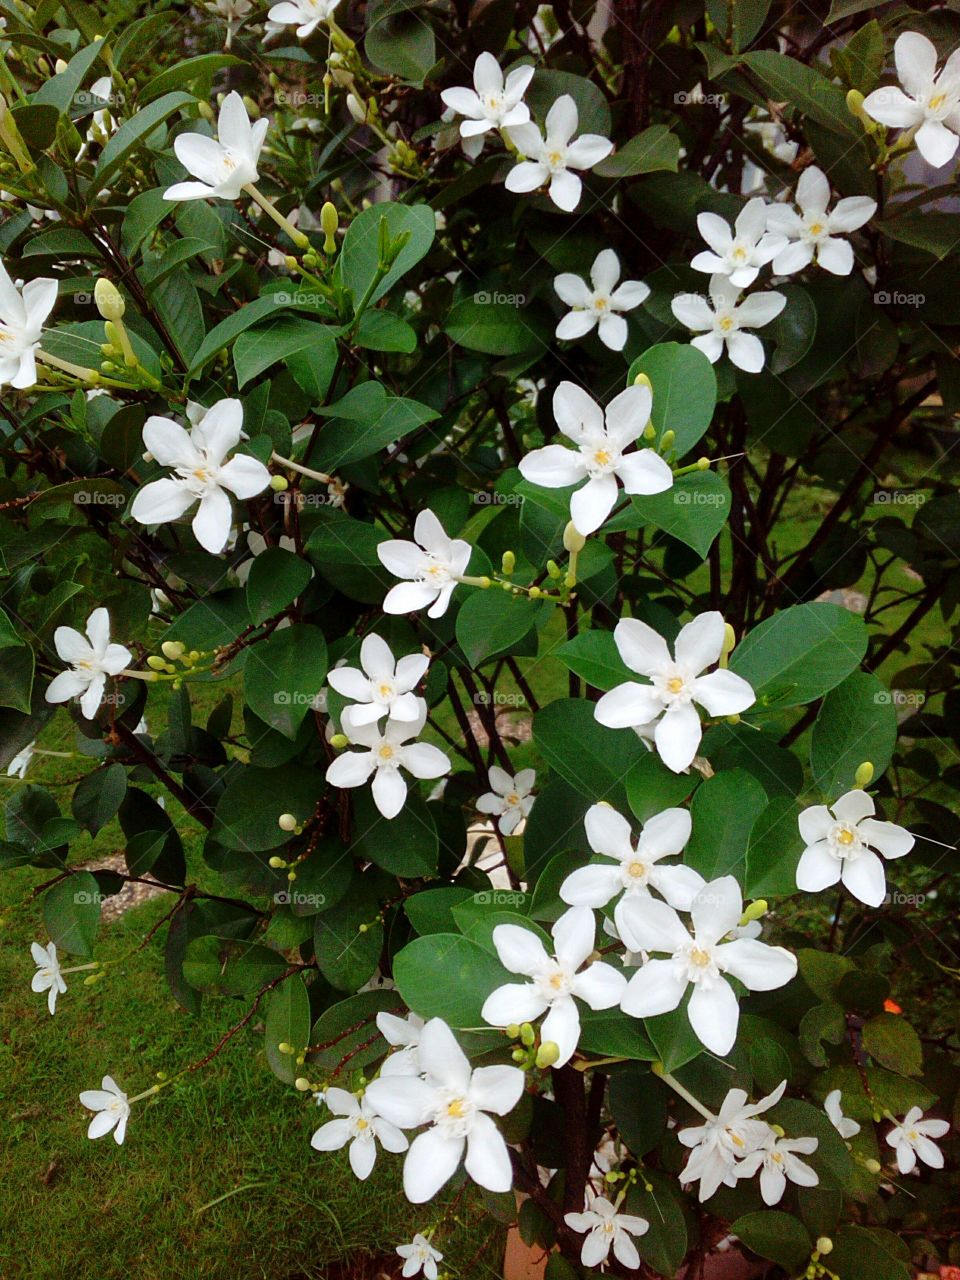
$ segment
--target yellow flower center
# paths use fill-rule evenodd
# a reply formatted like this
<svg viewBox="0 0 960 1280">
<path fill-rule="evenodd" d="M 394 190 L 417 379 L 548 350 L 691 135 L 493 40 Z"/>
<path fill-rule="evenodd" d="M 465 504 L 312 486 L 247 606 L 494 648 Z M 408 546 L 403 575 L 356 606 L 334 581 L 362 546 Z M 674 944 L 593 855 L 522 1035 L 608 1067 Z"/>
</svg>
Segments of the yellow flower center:
<svg viewBox="0 0 960 1280">
<path fill-rule="evenodd" d="M 711 957 L 709 953 L 698 947 L 693 947 L 690 953 L 690 959 L 693 964 L 699 967 L 707 967 L 711 962 Z"/>
<path fill-rule="evenodd" d="M 379 693 L 381 697 L 386 698 L 390 696 L 392 692 L 392 687 L 389 683 L 383 682 L 378 687 Z"/>
<path fill-rule="evenodd" d="M 602 449 L 595 450 L 594 457 L 595 463 L 600 466 L 608 466 L 612 458 L 608 450 Z"/>
<path fill-rule="evenodd" d="M 720 319 L 719 324 L 720 329 L 725 332 L 729 332 L 734 326 L 734 322 L 731 316 L 725 316 Z"/>
<path fill-rule="evenodd" d="M 366 1119 L 360 1117 L 355 1120 L 355 1128 L 359 1131 L 364 1131 L 370 1126 Z"/>
<path fill-rule="evenodd" d="M 929 109 L 934 110 L 938 110 L 944 103 L 946 99 L 946 95 L 944 93 L 940 93 L 930 99 L 928 105 Z"/>
<path fill-rule="evenodd" d="M 379 758 L 385 761 L 392 759 L 395 754 L 394 747 L 388 743 L 382 743 L 378 752 Z"/>
<path fill-rule="evenodd" d="M 193 469 L 192 474 L 196 479 L 202 483 L 208 483 L 210 478 L 207 468 L 203 466 L 200 466 Z"/>
<path fill-rule="evenodd" d="M 680 677 L 673 677 L 667 681 L 667 689 L 670 693 L 677 694 L 681 692 L 684 686 L 683 681 Z"/>
<path fill-rule="evenodd" d="M 913 1142 L 918 1140 L 920 1135 L 916 1130 L 912 1129 L 906 1133 L 906 1135 L 909 1141 Z"/>
<path fill-rule="evenodd" d="M 742 246 L 738 246 L 733 250 L 732 257 L 739 261 L 743 261 L 747 256 L 746 250 Z"/>
<path fill-rule="evenodd" d="M 505 797 L 506 803 L 509 807 L 518 807 L 521 802 L 520 796 L 515 792 L 511 792 Z"/>
<path fill-rule="evenodd" d="M 854 834 L 848 827 L 838 831 L 837 838 L 838 843 L 845 845 L 851 845 L 854 841 Z"/>
<path fill-rule="evenodd" d="M 464 1117 L 466 1112 L 465 1104 L 463 1099 L 457 1098 L 448 1103 L 446 1110 L 447 1116 L 453 1119 L 460 1119 Z"/>
<path fill-rule="evenodd" d="M 594 305 L 597 310 L 606 310 L 609 306 L 609 300 L 605 297 L 597 297 L 594 301 Z"/>
<path fill-rule="evenodd" d="M 811 234 L 815 236 L 821 235 L 825 229 L 824 224 L 815 221 L 809 228 Z"/>
<path fill-rule="evenodd" d="M 564 983 L 564 977 L 562 973 L 554 973 L 549 980 L 549 984 L 553 989 L 560 990 Z"/>
<path fill-rule="evenodd" d="M 547 158 L 548 163 L 552 166 L 561 166 L 563 162 L 563 153 L 557 150 L 554 150 L 548 153 Z"/>
<path fill-rule="evenodd" d="M 646 873 L 646 868 L 644 863 L 635 860 L 629 864 L 627 869 L 630 876 L 636 879 L 643 879 Z"/>
</svg>

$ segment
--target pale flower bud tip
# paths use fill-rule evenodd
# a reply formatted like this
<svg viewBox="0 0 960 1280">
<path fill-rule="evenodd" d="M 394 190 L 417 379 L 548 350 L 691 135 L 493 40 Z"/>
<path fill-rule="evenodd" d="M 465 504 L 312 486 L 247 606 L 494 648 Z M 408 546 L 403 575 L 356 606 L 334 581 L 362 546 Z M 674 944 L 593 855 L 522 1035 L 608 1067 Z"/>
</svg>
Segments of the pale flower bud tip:
<svg viewBox="0 0 960 1280">
<path fill-rule="evenodd" d="M 857 787 L 862 788 L 866 787 L 873 780 L 874 774 L 874 767 L 871 761 L 865 761 L 858 766 L 855 775 L 855 782 Z"/>
<path fill-rule="evenodd" d="M 581 551 L 586 543 L 586 539 L 582 533 L 577 529 L 573 521 L 569 521 L 564 529 L 563 540 L 563 544 L 566 551 L 570 553 L 577 553 Z"/>
</svg>

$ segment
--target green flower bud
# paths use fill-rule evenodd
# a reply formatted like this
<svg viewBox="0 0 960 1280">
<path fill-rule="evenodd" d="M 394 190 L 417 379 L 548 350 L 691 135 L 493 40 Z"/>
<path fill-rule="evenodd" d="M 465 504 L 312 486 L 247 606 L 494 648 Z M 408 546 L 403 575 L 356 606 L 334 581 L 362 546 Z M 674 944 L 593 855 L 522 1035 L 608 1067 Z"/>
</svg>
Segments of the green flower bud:
<svg viewBox="0 0 960 1280">
<path fill-rule="evenodd" d="M 521 1025 L 520 1032 L 520 1038 L 523 1045 L 530 1048 L 534 1044 L 535 1038 L 535 1033 L 533 1027 L 528 1021 Z"/>
<path fill-rule="evenodd" d="M 164 641 L 161 646 L 161 652 L 168 660 L 175 661 L 182 657 L 185 651 L 185 645 L 179 641 Z"/>
<path fill-rule="evenodd" d="M 280 869 L 284 868 L 288 865 L 286 861 L 278 856 L 275 855 L 269 859 L 269 866 L 274 869 Z"/>
<path fill-rule="evenodd" d="M 298 1091 L 305 1092 L 312 1091 L 313 1087 L 310 1082 L 304 1077 L 298 1077 L 294 1083 L 295 1087 Z"/>
<path fill-rule="evenodd" d="M 586 543 L 586 539 L 583 534 L 578 531 L 573 521 L 569 521 L 565 527 L 563 535 L 563 543 L 565 550 L 569 553 L 578 553 L 582 550 Z"/>
<path fill-rule="evenodd" d="M 652 390 L 652 384 L 650 378 L 644 372 L 639 372 L 634 379 L 634 385 L 639 386 L 644 386 Z"/>
<path fill-rule="evenodd" d="M 157 655 L 150 655 L 146 660 L 147 666 L 156 671 L 165 671 L 168 665 L 163 658 Z"/>
<path fill-rule="evenodd" d="M 289 488 L 289 483 L 285 477 L 281 475 L 275 475 L 271 477 L 269 485 L 272 491 L 279 493 L 284 492 Z"/>
<path fill-rule="evenodd" d="M 540 1069 L 545 1069 L 555 1064 L 558 1060 L 560 1055 L 559 1046 L 554 1041 L 547 1041 L 542 1043 L 537 1053 L 536 1060 L 536 1066 Z"/>
<path fill-rule="evenodd" d="M 516 557 L 514 551 L 508 550 L 503 553 L 501 565 L 502 571 L 504 575 L 509 576 L 514 572 L 516 563 Z"/>
<path fill-rule="evenodd" d="M 864 788 L 869 785 L 874 776 L 874 767 L 871 761 L 865 761 L 858 766 L 855 775 L 855 785 L 859 788 Z"/>
<path fill-rule="evenodd" d="M 335 750 L 340 750 L 348 745 L 349 741 L 343 733 L 333 735 L 330 741 Z"/>
<path fill-rule="evenodd" d="M 817 1239 L 816 1246 L 817 1251 L 821 1256 L 825 1256 L 832 1252 L 834 1246 L 832 1239 L 826 1236 L 822 1236 Z"/>
<path fill-rule="evenodd" d="M 336 252 L 337 247 L 335 236 L 339 223 L 337 208 L 327 200 L 321 208 L 320 217 L 320 223 L 325 237 L 323 247 L 324 253 L 331 254 Z"/>
<path fill-rule="evenodd" d="M 278 819 L 278 825 L 280 829 L 286 832 L 292 832 L 296 830 L 297 824 L 297 819 L 292 813 L 282 813 Z"/>
<path fill-rule="evenodd" d="M 107 321 L 117 321 L 123 318 L 125 311 L 125 303 L 122 296 L 111 281 L 104 277 L 100 277 L 96 283 L 94 291 L 94 300 L 100 315 Z"/>
</svg>

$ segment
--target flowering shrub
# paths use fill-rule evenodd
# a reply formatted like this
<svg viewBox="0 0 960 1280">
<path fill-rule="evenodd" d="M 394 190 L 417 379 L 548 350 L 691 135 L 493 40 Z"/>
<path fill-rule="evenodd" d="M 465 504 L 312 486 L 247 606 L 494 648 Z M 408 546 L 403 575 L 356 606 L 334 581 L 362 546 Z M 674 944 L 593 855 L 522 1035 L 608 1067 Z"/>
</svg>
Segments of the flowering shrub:
<svg viewBox="0 0 960 1280">
<path fill-rule="evenodd" d="M 957 1104 L 957 1037 L 942 992 L 959 962 L 918 888 L 955 895 L 956 707 L 946 635 L 918 649 L 922 621 L 955 613 L 958 504 L 950 483 L 957 376 L 954 164 L 960 130 L 957 14 L 834 1 L 825 26 L 780 0 L 677 6 L 317 0 L 146 6 L 132 14 L 78 0 L 34 8 L 3 0 L 0 324 L 4 490 L 0 504 L 0 758 L 12 777 L 0 866 L 48 868 L 33 985 L 51 1012 L 111 975 L 95 954 L 102 901 L 134 879 L 167 891 L 165 979 L 188 1016 L 208 996 L 242 1003 L 209 1056 L 148 1080 L 137 1063 L 105 1063 L 101 1089 L 77 1081 L 91 1136 L 125 1142 L 176 1104 L 176 1084 L 262 1015 L 265 1059 L 281 1083 L 324 1105 L 311 1146 L 347 1152 L 354 1176 L 400 1158 L 415 1234 L 397 1246 L 404 1276 L 441 1274 L 447 1217 L 430 1203 L 451 1180 L 477 1183 L 488 1212 L 551 1253 L 546 1276 L 673 1274 L 732 1242 L 790 1274 L 894 1280 L 958 1260 L 949 1119 Z M 82 773 L 69 795 L 44 787 L 42 735 L 53 717 L 72 718 Z M 126 871 L 86 866 L 82 840 L 117 822 Z M 799 538 L 797 494 L 817 479 L 823 518 Z"/>
</svg>

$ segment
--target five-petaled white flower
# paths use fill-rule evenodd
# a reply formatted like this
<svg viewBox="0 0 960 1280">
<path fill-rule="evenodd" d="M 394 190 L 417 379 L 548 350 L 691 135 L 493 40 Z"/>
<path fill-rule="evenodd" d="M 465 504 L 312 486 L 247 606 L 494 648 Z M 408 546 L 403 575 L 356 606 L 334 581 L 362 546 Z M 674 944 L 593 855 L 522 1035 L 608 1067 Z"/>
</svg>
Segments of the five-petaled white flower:
<svg viewBox="0 0 960 1280">
<path fill-rule="evenodd" d="M 566 487 L 587 479 L 587 483 L 570 496 L 571 520 L 584 537 L 596 531 L 609 515 L 618 497 L 618 479 L 628 494 L 650 495 L 668 490 L 674 482 L 671 467 L 651 448 L 625 452 L 639 437 L 649 421 L 653 398 L 649 386 L 632 384 L 614 398 L 604 411 L 586 392 L 568 380 L 559 384 L 553 398 L 553 414 L 561 432 L 577 446 L 576 451 L 554 443 L 533 451 L 518 464 L 522 476 L 531 483 L 548 488 Z"/>
<path fill-rule="evenodd" d="M 734 977 L 750 991 L 769 991 L 785 985 L 797 974 L 797 958 L 784 948 L 771 946 L 755 939 L 723 940 L 744 913 L 740 887 L 732 875 L 707 882 L 691 904 L 693 936 L 668 904 L 657 899 L 635 895 L 621 899 L 616 914 L 617 927 L 625 944 L 633 951 L 670 953 L 670 959 L 651 959 L 633 974 L 621 1001 L 623 1012 L 642 1018 L 670 1012 L 679 1006 L 689 985 L 693 987 L 686 1012 L 692 1029 L 706 1049 L 725 1057 L 735 1043 L 739 1017 L 738 999 L 725 974 Z"/>
<path fill-rule="evenodd" d="M 259 176 L 257 165 L 269 123 L 268 119 L 262 118 L 252 124 L 240 95 L 232 90 L 225 98 L 219 111 L 217 140 L 200 133 L 187 133 L 176 136 L 174 150 L 178 160 L 196 180 L 176 183 L 164 192 L 164 199 L 174 201 L 213 198 L 235 201 L 245 188 L 256 182 Z"/>
<path fill-rule="evenodd" d="M 674 297 L 671 306 L 674 315 L 679 322 L 698 335 L 690 343 L 701 350 L 713 364 L 719 360 L 725 347 L 732 363 L 745 372 L 757 373 L 763 368 L 765 356 L 762 343 L 756 335 L 746 331 L 765 326 L 777 317 L 787 304 L 786 296 L 776 291 L 759 292 L 739 301 L 740 291 L 725 275 L 713 275 L 709 284 L 710 302 L 698 294 L 681 294 Z"/>
<path fill-rule="evenodd" d="M 444 90 L 440 95 L 444 104 L 463 118 L 460 123 L 460 136 L 465 139 L 479 138 L 481 150 L 484 135 L 491 131 L 527 123 L 530 117 L 528 107 L 521 101 L 535 71 L 533 64 L 514 68 L 504 80 L 502 69 L 494 56 L 488 52 L 482 52 L 477 58 L 474 69 L 474 88 L 457 87 Z"/>
<path fill-rule="evenodd" d="M 353 1094 L 337 1087 L 329 1087 L 324 1094 L 324 1104 L 336 1118 L 321 1126 L 311 1137 L 311 1146 L 318 1151 L 336 1151 L 349 1143 L 349 1161 L 356 1178 L 366 1180 L 372 1171 L 376 1160 L 377 1141 L 390 1153 L 400 1153 L 407 1150 L 409 1144 L 406 1137 L 394 1124 L 378 1116 L 364 1095 L 359 1099 Z"/>
<path fill-rule="evenodd" d="M 66 992 L 67 985 L 63 978 L 55 944 L 51 940 L 45 948 L 36 942 L 31 944 L 31 955 L 38 969 L 32 978 L 31 989 L 36 992 L 48 991 L 48 1007 L 50 1015 L 54 1014 L 58 994 Z"/>
<path fill-rule="evenodd" d="M 596 1196 L 590 1201 L 586 1210 L 580 1213 L 567 1213 L 564 1217 L 565 1223 L 578 1233 L 587 1233 L 581 1251 L 581 1261 L 584 1266 L 595 1267 L 602 1265 L 607 1258 L 612 1247 L 615 1258 L 628 1269 L 635 1270 L 640 1268 L 640 1256 L 630 1236 L 642 1236 L 649 1228 L 649 1222 L 642 1217 L 619 1213 L 615 1205 L 603 1196 Z"/>
<path fill-rule="evenodd" d="M 489 768 L 488 777 L 492 790 L 480 796 L 477 801 L 477 808 L 480 813 L 498 816 L 498 827 L 502 834 L 511 835 L 531 811 L 535 798 L 531 793 L 537 776 L 534 769 L 523 769 L 513 777 L 497 765 Z"/>
<path fill-rule="evenodd" d="M 814 1137 L 787 1138 L 778 1136 L 774 1130 L 770 1129 L 767 1139 L 760 1147 L 749 1153 L 735 1166 L 734 1175 L 736 1179 L 752 1177 L 759 1171 L 761 1195 L 766 1205 L 773 1206 L 782 1199 L 788 1180 L 800 1186 L 811 1187 L 819 1184 L 818 1174 L 808 1165 L 799 1159 L 797 1154 L 812 1154 L 818 1148 L 818 1139 Z"/>
<path fill-rule="evenodd" d="M 297 37 L 302 40 L 308 38 L 316 29 L 320 23 L 329 20 L 341 0 L 283 0 L 271 7 L 268 13 L 268 28 L 295 25 Z"/>
<path fill-rule="evenodd" d="M 761 268 L 771 262 L 787 243 L 785 236 L 778 230 L 771 230 L 772 222 L 768 221 L 769 207 L 763 198 L 757 197 L 748 201 L 737 216 L 732 231 L 728 222 L 715 213 L 705 212 L 698 215 L 696 225 L 711 251 L 702 251 L 693 258 L 691 265 L 697 271 L 729 277 L 731 284 L 741 289 L 754 283 Z"/>
<path fill-rule="evenodd" d="M 586 835 L 591 848 L 604 859 L 575 870 L 561 883 L 560 896 L 565 903 L 597 909 L 603 907 L 620 894 L 648 896 L 652 888 L 677 910 L 688 910 L 695 895 L 705 885 L 702 876 L 692 868 L 679 865 L 659 865 L 661 859 L 680 855 L 691 835 L 691 818 L 688 810 L 671 808 L 651 816 L 643 826 L 638 840 L 634 843 L 629 821 L 607 803 L 592 805 L 585 817 Z"/>
<path fill-rule="evenodd" d="M 641 281 L 628 280 L 618 285 L 621 269 L 618 257 L 613 249 L 605 249 L 598 254 L 590 269 L 591 285 L 575 273 L 562 273 L 554 279 L 554 288 L 560 299 L 572 308 L 558 323 L 555 334 L 558 339 L 573 340 L 584 336 L 597 327 L 599 340 L 611 350 L 619 351 L 624 348 L 628 334 L 627 322 L 620 313 L 631 310 L 642 304 L 650 294 L 650 287 Z"/>
<path fill-rule="evenodd" d="M 681 772 L 690 766 L 697 752 L 703 733 L 697 703 L 713 717 L 742 713 L 756 700 L 752 687 L 741 677 L 724 668 L 706 675 L 700 674 L 720 659 L 726 631 L 721 613 L 712 611 L 699 615 L 679 630 L 672 658 L 666 642 L 651 626 L 637 619 L 621 619 L 613 632 L 619 654 L 627 667 L 650 680 L 649 685 L 626 681 L 603 695 L 594 707 L 597 721 L 609 728 L 637 728 L 655 723 L 653 735 L 657 752 L 671 770 Z"/>
<path fill-rule="evenodd" d="M 824 1101 L 824 1110 L 836 1130 L 845 1141 L 853 1137 L 861 1131 L 861 1125 L 852 1119 L 844 1116 L 841 1107 L 842 1094 L 840 1089 L 834 1089 L 826 1097 Z"/>
<path fill-rule="evenodd" d="M 934 1119 L 924 1120 L 921 1108 L 914 1106 L 906 1114 L 903 1120 L 886 1135 L 886 1143 L 895 1150 L 898 1169 L 904 1175 L 911 1173 L 916 1167 L 918 1159 L 931 1168 L 939 1169 L 944 1167 L 944 1156 L 933 1140 L 944 1137 L 951 1127 L 947 1121 Z"/>
<path fill-rule="evenodd" d="M 143 429 L 143 440 L 149 452 L 160 465 L 173 468 L 176 475 L 147 483 L 135 496 L 130 511 L 132 518 L 146 525 L 155 525 L 179 519 L 197 502 L 199 507 L 192 521 L 193 532 L 202 547 L 213 554 L 221 553 L 229 540 L 233 519 L 228 490 L 241 500 L 251 498 L 263 491 L 270 483 L 270 473 L 260 460 L 240 453 L 224 463 L 225 456 L 238 445 L 242 432 L 243 407 L 240 399 L 219 400 L 190 431 L 167 418 L 155 416 L 148 419 Z"/>
<path fill-rule="evenodd" d="M 788 275 L 801 270 L 815 261 L 820 267 L 834 275 L 849 275 L 853 270 L 854 256 L 851 244 L 840 236 L 858 230 L 873 216 L 877 208 L 877 201 L 861 196 L 841 198 L 829 212 L 830 185 L 823 171 L 812 165 L 801 174 L 794 197 L 800 212 L 788 204 L 773 204 L 768 209 L 768 225 L 784 235 L 789 242 L 783 246 L 774 259 L 772 268 L 775 274 Z"/>
<path fill-rule="evenodd" d="M 437 779 L 450 771 L 450 759 L 436 746 L 416 741 L 426 722 L 426 705 L 420 700 L 421 705 L 414 721 L 388 720 L 382 731 L 376 723 L 356 724 L 343 720 L 342 727 L 351 745 L 365 748 L 358 751 L 345 751 L 332 762 L 326 771 L 326 781 L 337 788 L 350 788 L 364 785 L 373 774 L 372 795 L 377 808 L 385 818 L 392 819 L 400 812 L 407 798 L 407 784 L 400 772 L 401 768 L 418 779 Z"/>
<path fill-rule="evenodd" d="M 872 797 L 862 790 L 853 790 L 838 799 L 831 808 L 821 805 L 810 806 L 799 815 L 799 828 L 806 845 L 797 867 L 796 882 L 799 890 L 816 892 L 841 882 L 854 897 L 870 907 L 880 907 L 886 892 L 884 864 L 875 850 L 888 859 L 896 859 L 909 853 L 914 844 L 914 835 L 896 824 L 874 818 L 875 806 Z"/>
<path fill-rule="evenodd" d="M 424 702 L 412 692 L 424 676 L 429 665 L 429 658 L 422 654 L 410 654 L 396 660 L 389 646 L 378 634 L 370 633 L 363 640 L 360 651 L 361 670 L 351 667 L 338 667 L 329 671 L 328 684 L 343 696 L 354 700 L 353 704 L 344 710 L 342 718 L 347 725 L 356 726 L 376 723 L 386 715 L 392 720 L 409 723 L 417 720 Z"/>
<path fill-rule="evenodd" d="M 4 267 L 0 263 L 0 387 L 7 384 L 19 389 L 31 388 L 37 382 L 35 353 L 40 343 L 43 326 L 57 300 L 57 281 L 51 278 L 41 277 L 30 281 L 18 288 L 12 280 Z"/>
<path fill-rule="evenodd" d="M 34 739 L 21 749 L 10 761 L 7 767 L 7 776 L 24 779 L 34 755 L 36 747 L 36 743 Z"/>
<path fill-rule="evenodd" d="M 87 1132 L 88 1138 L 95 1140 L 113 1131 L 114 1139 L 118 1145 L 123 1143 L 130 1111 L 130 1107 L 127 1094 L 122 1091 L 109 1075 L 103 1077 L 100 1090 L 86 1090 L 80 1093 L 79 1100 L 83 1106 L 96 1113 L 90 1122 Z"/>
<path fill-rule="evenodd" d="M 403 1182 L 406 1197 L 415 1204 L 430 1200 L 457 1170 L 463 1157 L 467 1174 L 482 1187 L 499 1193 L 511 1189 L 512 1169 L 506 1144 L 490 1115 L 504 1116 L 514 1109 L 523 1091 L 525 1075 L 517 1068 L 504 1065 L 485 1066 L 473 1070 L 448 1025 L 436 1017 L 425 1024 L 419 1040 L 419 1063 L 424 1077 L 382 1076 L 368 1085 L 367 1096 L 377 1113 L 405 1130 L 430 1125 L 411 1144 L 404 1163 Z"/>
<path fill-rule="evenodd" d="M 499 959 L 506 969 L 530 978 L 530 982 L 506 984 L 495 989 L 484 1002 L 481 1015 L 485 1022 L 500 1027 L 531 1021 L 546 1013 L 540 1031 L 542 1043 L 553 1042 L 558 1048 L 557 1067 L 565 1065 L 573 1055 L 580 1037 L 580 1018 L 575 996 L 594 1010 L 603 1010 L 617 1005 L 626 988 L 626 979 L 620 971 L 599 960 L 582 967 L 595 948 L 595 921 L 593 912 L 586 907 L 572 907 L 561 915 L 551 930 L 555 946 L 555 957 L 549 956 L 536 933 L 522 926 L 503 923 L 494 927 L 492 937 Z"/>
<path fill-rule="evenodd" d="M 46 689 L 45 698 L 48 703 L 62 703 L 79 695 L 81 712 L 86 719 L 94 719 L 103 696 L 107 676 L 116 676 L 124 670 L 132 659 L 132 653 L 123 646 L 110 642 L 110 621 L 108 611 L 100 606 L 91 613 L 86 624 L 86 636 L 68 626 L 59 626 L 54 633 L 54 645 L 58 655 L 71 669 L 58 674 Z"/>
<path fill-rule="evenodd" d="M 414 526 L 414 540 L 388 540 L 377 545 L 377 554 L 382 564 L 395 576 L 407 580 L 391 588 L 384 599 L 383 608 L 386 613 L 401 614 L 416 611 L 429 604 L 428 617 L 439 618 L 445 613 L 456 585 L 467 568 L 471 553 L 470 544 L 463 540 L 448 537 L 436 515 L 428 508 L 418 514 Z"/>
<path fill-rule="evenodd" d="M 444 1257 L 441 1252 L 433 1248 L 429 1241 L 421 1233 L 416 1233 L 410 1243 L 397 1246 L 396 1252 L 404 1261 L 401 1275 L 406 1279 L 418 1275 L 421 1271 L 427 1280 L 438 1280 L 437 1264 Z"/>
<path fill-rule="evenodd" d="M 578 206 L 582 192 L 582 181 L 573 170 L 589 170 L 609 155 L 613 148 L 612 141 L 595 134 L 584 134 L 573 140 L 578 126 L 578 113 L 574 98 L 563 94 L 552 105 L 546 117 L 544 136 L 535 123 L 529 122 L 510 127 L 507 132 L 510 139 L 524 158 L 507 175 L 504 186 L 513 193 L 526 193 L 547 185 L 550 198 L 562 211 L 571 212 Z"/>
<path fill-rule="evenodd" d="M 737 1163 L 766 1142 L 773 1131 L 767 1123 L 755 1118 L 776 1104 L 783 1095 L 786 1085 L 785 1079 L 772 1093 L 754 1104 L 748 1104 L 748 1093 L 738 1088 L 729 1090 L 718 1113 L 703 1124 L 680 1130 L 677 1136 L 681 1143 L 692 1151 L 679 1178 L 683 1185 L 699 1183 L 698 1199 L 702 1203 L 711 1197 L 721 1185 L 735 1186 Z"/>
<path fill-rule="evenodd" d="M 865 98 L 863 107 L 867 114 L 885 126 L 916 131 L 915 142 L 923 158 L 934 167 L 941 168 L 954 158 L 960 139 L 960 51 L 954 51 L 937 74 L 937 49 L 927 37 L 917 32 L 904 32 L 897 39 L 894 50 L 897 71 L 902 89 L 892 86 L 877 88 Z"/>
<path fill-rule="evenodd" d="M 381 1034 L 390 1046 L 397 1050 L 387 1056 L 380 1069 L 381 1076 L 396 1075 L 419 1075 L 419 1042 L 424 1022 L 419 1016 L 411 1012 L 404 1018 L 382 1010 L 376 1017 L 376 1025 Z"/>
</svg>

